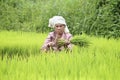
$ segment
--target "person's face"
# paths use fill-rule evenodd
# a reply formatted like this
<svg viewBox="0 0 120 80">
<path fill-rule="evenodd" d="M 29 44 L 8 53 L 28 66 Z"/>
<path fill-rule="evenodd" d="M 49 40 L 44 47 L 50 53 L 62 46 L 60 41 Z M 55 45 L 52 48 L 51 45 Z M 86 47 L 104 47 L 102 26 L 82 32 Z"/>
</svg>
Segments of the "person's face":
<svg viewBox="0 0 120 80">
<path fill-rule="evenodd" d="M 56 24 L 55 27 L 55 32 L 58 34 L 62 34 L 64 31 L 65 25 L 63 24 Z"/>
</svg>

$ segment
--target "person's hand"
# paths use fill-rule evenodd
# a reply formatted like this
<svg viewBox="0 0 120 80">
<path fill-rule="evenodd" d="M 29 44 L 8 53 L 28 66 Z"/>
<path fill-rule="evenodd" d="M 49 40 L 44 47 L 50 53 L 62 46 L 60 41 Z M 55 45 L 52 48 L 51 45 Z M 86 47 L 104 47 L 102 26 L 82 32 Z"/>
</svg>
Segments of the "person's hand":
<svg viewBox="0 0 120 80">
<path fill-rule="evenodd" d="M 70 41 L 66 40 L 65 41 L 65 45 L 69 45 L 70 43 Z"/>
<path fill-rule="evenodd" d="M 47 52 L 47 49 L 43 48 L 39 50 L 41 51 L 39 52 Z"/>
<path fill-rule="evenodd" d="M 48 46 L 53 46 L 54 44 L 54 42 L 50 42 L 49 41 Z"/>
<path fill-rule="evenodd" d="M 59 47 L 66 45 L 64 44 L 66 43 L 64 39 L 58 39 L 57 44 Z"/>
</svg>

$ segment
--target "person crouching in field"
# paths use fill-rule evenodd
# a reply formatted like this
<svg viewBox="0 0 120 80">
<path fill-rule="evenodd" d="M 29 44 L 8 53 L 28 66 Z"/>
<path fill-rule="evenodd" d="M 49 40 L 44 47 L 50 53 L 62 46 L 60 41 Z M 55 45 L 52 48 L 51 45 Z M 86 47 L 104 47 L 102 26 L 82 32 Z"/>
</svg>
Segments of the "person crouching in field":
<svg viewBox="0 0 120 80">
<path fill-rule="evenodd" d="M 42 46 L 41 50 L 46 52 L 52 49 L 52 50 L 56 51 L 67 50 L 71 51 L 72 49 L 72 44 L 70 42 L 70 38 L 71 40 L 72 36 L 69 32 L 65 19 L 61 16 L 53 16 L 53 17 L 49 19 L 49 23 L 48 27 L 54 28 L 54 31 L 49 33 L 49 34 L 45 41 L 43 46 Z"/>
</svg>

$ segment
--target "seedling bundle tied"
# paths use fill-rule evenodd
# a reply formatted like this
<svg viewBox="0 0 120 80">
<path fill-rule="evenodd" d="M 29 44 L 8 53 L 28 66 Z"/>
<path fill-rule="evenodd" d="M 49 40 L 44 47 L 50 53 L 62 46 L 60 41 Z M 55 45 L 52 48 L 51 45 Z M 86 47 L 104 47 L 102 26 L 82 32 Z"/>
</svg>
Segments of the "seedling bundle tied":
<svg viewBox="0 0 120 80">
<path fill-rule="evenodd" d="M 72 38 L 70 41 L 71 43 L 77 46 L 82 47 L 88 47 L 91 43 L 89 39 L 85 36 L 81 35 L 77 35 L 73 37 Z M 63 46 L 65 44 L 65 40 L 61 39 L 59 40 L 58 41 L 58 46 Z"/>
</svg>

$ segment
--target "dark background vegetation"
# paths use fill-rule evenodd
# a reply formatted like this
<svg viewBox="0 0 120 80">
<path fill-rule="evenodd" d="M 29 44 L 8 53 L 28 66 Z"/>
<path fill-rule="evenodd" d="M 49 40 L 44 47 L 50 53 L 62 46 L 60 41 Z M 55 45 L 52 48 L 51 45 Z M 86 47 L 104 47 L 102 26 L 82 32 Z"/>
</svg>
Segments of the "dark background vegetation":
<svg viewBox="0 0 120 80">
<path fill-rule="evenodd" d="M 52 30 L 49 28 L 48 27 L 48 19 L 56 15 L 60 15 L 64 17 L 65 18 L 70 31 L 73 35 L 79 34 L 82 32 L 83 32 L 89 35 L 103 36 L 108 38 L 112 37 L 116 38 L 120 37 L 120 0 L 0 0 L 0 30 L 4 30 L 25 31 L 44 32 L 48 32 Z"/>
</svg>

